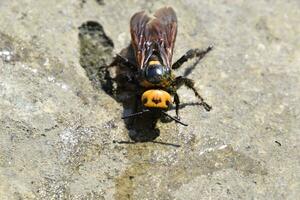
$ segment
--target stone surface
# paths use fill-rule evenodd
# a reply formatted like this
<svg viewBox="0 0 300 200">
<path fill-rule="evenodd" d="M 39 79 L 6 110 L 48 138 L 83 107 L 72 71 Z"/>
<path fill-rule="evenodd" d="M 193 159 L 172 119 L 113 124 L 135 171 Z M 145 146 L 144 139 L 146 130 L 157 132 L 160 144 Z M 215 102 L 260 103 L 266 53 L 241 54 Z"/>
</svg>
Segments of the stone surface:
<svg viewBox="0 0 300 200">
<path fill-rule="evenodd" d="M 16 0 L 0 0 L 0 195 L 1 199 L 297 199 L 300 195 L 300 105 L 300 48 L 300 5 L 298 0 L 284 1 L 279 0 L 271 1 L 201 1 L 191 0 L 175 1 L 57 0 L 50 1 Z M 152 12 L 165 5 L 171 5 L 177 12 L 179 27 L 174 56 L 174 61 L 191 48 L 205 48 L 211 43 L 216 48 L 191 71 L 192 60 L 176 74 L 186 74 L 196 81 L 196 87 L 213 107 L 212 112 L 206 112 L 201 106 L 189 105 L 197 101 L 192 92 L 184 88 L 178 90 L 182 103 L 186 105 L 181 111 L 181 118 L 190 125 L 183 127 L 173 122 L 167 123 L 158 122 L 160 136 L 153 142 L 131 144 L 114 142 L 129 141 L 130 132 L 121 118 L 124 107 L 100 88 L 93 79 L 97 69 L 86 68 L 89 51 L 83 51 L 84 44 L 95 48 L 100 56 L 91 58 L 95 67 L 109 61 L 111 55 L 118 52 L 130 43 L 129 20 L 132 14 L 143 9 Z M 105 32 L 115 46 L 104 46 L 109 40 L 92 40 L 87 44 L 79 37 L 80 27 L 89 20 L 102 25 Z"/>
</svg>

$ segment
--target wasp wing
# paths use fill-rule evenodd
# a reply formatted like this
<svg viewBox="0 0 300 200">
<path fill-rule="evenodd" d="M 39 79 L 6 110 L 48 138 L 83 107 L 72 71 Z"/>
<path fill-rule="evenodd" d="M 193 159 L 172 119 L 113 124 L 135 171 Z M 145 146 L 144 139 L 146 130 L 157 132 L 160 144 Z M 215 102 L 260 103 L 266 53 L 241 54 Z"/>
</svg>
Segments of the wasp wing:
<svg viewBox="0 0 300 200">
<path fill-rule="evenodd" d="M 177 31 L 177 18 L 174 10 L 170 7 L 165 7 L 155 11 L 154 18 L 150 18 L 144 11 L 136 13 L 131 19 L 130 26 L 131 30 L 132 44 L 135 50 L 136 59 L 138 64 L 140 68 L 144 68 L 143 67 L 153 53 L 153 49 L 154 50 L 158 51 L 164 63 L 167 67 L 171 67 L 171 63 L 174 45 L 176 37 Z"/>
<path fill-rule="evenodd" d="M 146 40 L 145 35 L 147 23 L 152 19 L 144 12 L 146 11 L 141 11 L 143 12 L 139 12 L 133 15 L 130 22 L 130 28 L 132 43 L 132 45 L 135 51 L 136 60 L 139 67 L 142 68 L 145 59 L 146 49 Z"/>
<path fill-rule="evenodd" d="M 150 22 L 148 27 L 149 35 L 147 38 L 151 38 L 152 41 L 156 41 L 158 45 L 158 49 L 161 54 L 164 64 L 169 67 L 171 66 L 172 57 L 173 53 L 174 46 L 177 33 L 177 18 L 174 10 L 170 7 L 165 7 L 160 9 L 154 14 L 155 18 Z"/>
</svg>

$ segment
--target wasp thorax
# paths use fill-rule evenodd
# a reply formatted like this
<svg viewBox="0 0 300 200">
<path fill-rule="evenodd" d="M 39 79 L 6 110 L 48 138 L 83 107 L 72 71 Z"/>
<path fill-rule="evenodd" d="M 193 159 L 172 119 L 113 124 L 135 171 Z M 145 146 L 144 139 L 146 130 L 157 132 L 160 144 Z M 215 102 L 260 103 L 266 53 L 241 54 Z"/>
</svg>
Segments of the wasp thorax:
<svg viewBox="0 0 300 200">
<path fill-rule="evenodd" d="M 151 61 L 147 67 L 146 65 L 145 72 L 145 76 L 146 80 L 153 84 L 158 84 L 163 80 L 169 77 L 170 73 L 170 70 L 166 67 L 162 65 L 159 63 L 155 64 L 151 64 Z"/>
</svg>

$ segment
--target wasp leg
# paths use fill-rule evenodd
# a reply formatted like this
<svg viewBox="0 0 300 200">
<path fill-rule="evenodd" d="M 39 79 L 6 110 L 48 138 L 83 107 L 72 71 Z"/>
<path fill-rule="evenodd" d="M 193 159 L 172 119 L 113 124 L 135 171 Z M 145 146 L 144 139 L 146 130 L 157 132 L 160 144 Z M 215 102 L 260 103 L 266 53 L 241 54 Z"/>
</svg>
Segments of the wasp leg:
<svg viewBox="0 0 300 200">
<path fill-rule="evenodd" d="M 179 109 L 180 101 L 179 97 L 177 93 L 174 94 L 174 98 L 176 113 L 176 118 L 179 119 Z"/>
<path fill-rule="evenodd" d="M 177 89 L 183 85 L 184 85 L 189 88 L 192 89 L 195 95 L 199 100 L 200 98 L 200 104 L 204 107 L 206 111 L 209 111 L 213 108 L 209 105 L 208 105 L 197 91 L 194 86 L 194 81 L 190 79 L 180 76 L 176 78 L 175 84 L 177 88 Z"/>
<path fill-rule="evenodd" d="M 124 119 L 128 118 L 128 122 L 127 125 L 129 128 L 133 128 L 132 127 L 134 123 L 134 116 L 136 116 L 141 115 L 143 111 L 142 112 L 138 112 L 139 103 L 138 100 L 140 99 L 138 95 L 136 94 L 137 95 L 133 95 L 135 96 L 134 101 L 132 98 L 131 103 L 132 104 L 128 107 L 131 107 L 132 113 L 128 115 L 122 117 L 122 119 Z"/>
<path fill-rule="evenodd" d="M 119 54 L 116 54 L 116 55 L 113 60 L 112 63 L 107 66 L 108 67 L 112 67 L 117 65 L 121 65 L 120 64 L 125 66 L 131 69 L 136 70 L 136 67 L 134 63 L 133 63 L 128 59 Z"/>
<path fill-rule="evenodd" d="M 115 54 L 117 55 L 114 57 L 112 62 L 108 65 L 106 65 L 99 68 L 101 69 L 105 69 L 120 65 L 122 65 L 132 70 L 136 70 L 135 64 L 131 62 L 131 61 L 119 54 Z"/>
<path fill-rule="evenodd" d="M 198 49 L 192 49 L 188 51 L 172 65 L 172 69 L 177 69 L 182 66 L 182 64 L 189 60 L 190 59 L 196 57 L 198 57 L 199 61 L 210 51 L 213 49 L 213 46 L 210 45 L 206 50 L 201 50 L 197 48 Z"/>
</svg>

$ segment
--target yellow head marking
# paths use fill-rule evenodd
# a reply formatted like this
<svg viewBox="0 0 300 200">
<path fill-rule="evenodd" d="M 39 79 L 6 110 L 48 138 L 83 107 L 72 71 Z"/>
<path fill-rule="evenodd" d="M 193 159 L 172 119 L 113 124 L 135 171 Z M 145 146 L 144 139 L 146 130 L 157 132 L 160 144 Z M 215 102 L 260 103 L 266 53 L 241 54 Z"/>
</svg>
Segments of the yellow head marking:
<svg viewBox="0 0 300 200">
<path fill-rule="evenodd" d="M 171 96 L 168 92 L 161 90 L 155 89 L 157 90 L 153 89 L 152 90 L 148 90 L 142 94 L 142 102 L 145 107 L 151 108 L 155 108 L 166 109 L 168 108 L 170 103 L 171 103 Z"/>
</svg>

